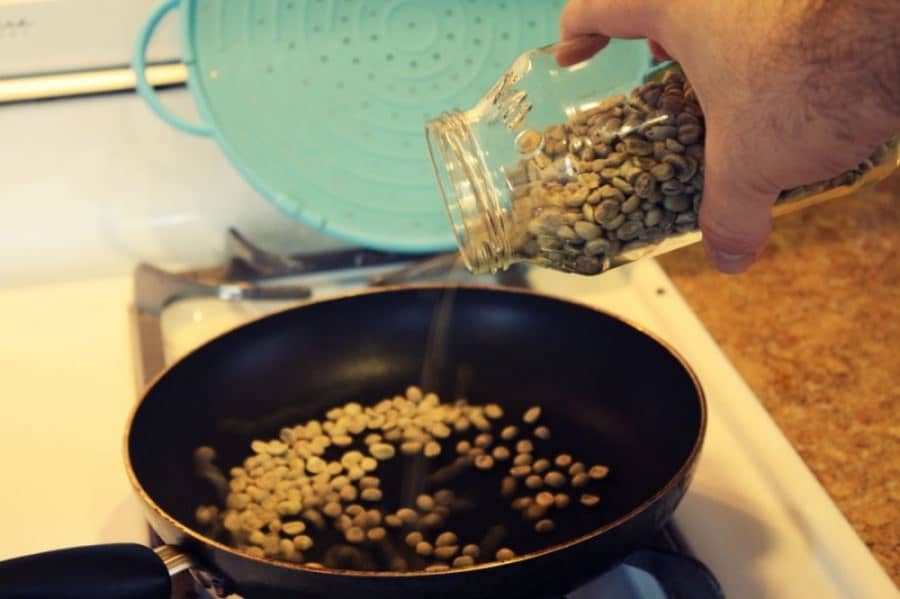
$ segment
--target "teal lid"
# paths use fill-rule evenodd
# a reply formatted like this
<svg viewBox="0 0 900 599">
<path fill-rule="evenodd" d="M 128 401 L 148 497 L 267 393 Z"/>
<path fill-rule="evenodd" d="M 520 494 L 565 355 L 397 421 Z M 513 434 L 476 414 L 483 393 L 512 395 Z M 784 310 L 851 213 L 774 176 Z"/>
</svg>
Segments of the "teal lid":
<svg viewBox="0 0 900 599">
<path fill-rule="evenodd" d="M 190 72 L 189 85 L 204 124 L 172 123 L 190 132 L 213 135 L 232 162 L 257 190 L 289 216 L 333 236 L 355 244 L 392 251 L 435 251 L 456 247 L 433 175 L 424 135 L 424 122 L 446 110 L 471 108 L 521 52 L 556 41 L 563 0 L 185 0 L 168 0 L 159 13 L 178 6 L 183 10 L 184 60 Z M 150 22 L 144 35 L 148 40 L 156 23 Z"/>
</svg>

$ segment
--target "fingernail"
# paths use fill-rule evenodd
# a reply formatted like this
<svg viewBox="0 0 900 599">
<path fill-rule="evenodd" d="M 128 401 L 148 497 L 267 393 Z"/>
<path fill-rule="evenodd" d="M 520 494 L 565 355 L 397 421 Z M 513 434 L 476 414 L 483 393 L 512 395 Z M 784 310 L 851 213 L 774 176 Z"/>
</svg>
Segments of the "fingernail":
<svg viewBox="0 0 900 599">
<path fill-rule="evenodd" d="M 749 254 L 735 254 L 713 249 L 710 253 L 712 261 L 719 270 L 728 273 L 736 273 L 743 272 L 753 262 L 753 256 Z"/>
</svg>

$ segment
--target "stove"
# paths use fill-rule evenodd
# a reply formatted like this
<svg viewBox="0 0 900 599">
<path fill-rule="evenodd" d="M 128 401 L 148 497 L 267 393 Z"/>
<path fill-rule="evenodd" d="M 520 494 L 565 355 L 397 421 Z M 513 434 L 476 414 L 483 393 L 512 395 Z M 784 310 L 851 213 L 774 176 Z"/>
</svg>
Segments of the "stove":
<svg viewBox="0 0 900 599">
<path fill-rule="evenodd" d="M 523 286 L 593 305 L 637 323 L 670 342 L 694 366 L 706 392 L 709 405 L 709 422 L 704 450 L 692 486 L 667 529 L 647 544 L 699 560 L 712 572 L 707 590 L 720 586 L 727 597 L 895 597 L 891 583 L 821 488 L 654 260 L 645 260 L 595 278 L 583 278 L 538 269 L 518 268 L 494 277 L 461 277 L 465 280 L 494 285 Z M 445 280 L 453 258 L 445 255 L 415 257 L 351 250 L 292 256 L 265 252 L 233 230 L 228 233 L 227 258 L 222 267 L 170 273 L 143 263 L 136 271 L 134 315 L 139 346 L 138 385 L 142 386 L 154 373 L 211 338 L 238 325 L 311 297 L 322 297 L 367 286 L 419 280 Z M 622 564 L 569 595 L 573 598 L 657 599 L 667 597 L 653 578 L 633 565 Z M 185 597 L 208 593 L 188 579 L 180 586 Z"/>
<path fill-rule="evenodd" d="M 257 246 L 234 229 L 227 234 L 227 259 L 222 267 L 172 273 L 144 263 L 135 270 L 135 302 L 133 314 L 137 341 L 137 385 L 142 388 L 167 366 L 204 342 L 229 329 L 283 307 L 313 297 L 323 297 L 360 288 L 419 281 L 471 282 L 506 287 L 533 287 L 527 270 L 518 268 L 493 276 L 474 277 L 462 272 L 455 253 L 419 256 L 352 249 L 303 256 L 272 253 Z M 568 595 L 569 599 L 617 598 L 626 599 L 669 599 L 655 576 L 658 569 L 674 568 L 679 574 L 698 578 L 697 597 L 712 599 L 724 596 L 713 576 L 693 555 L 676 525 L 671 524 L 652 538 L 646 539 L 646 550 L 661 552 L 629 556 L 633 563 L 622 563 Z M 241 599 L 217 585 L 218 577 L 208 572 L 181 573 L 175 579 L 175 598 Z M 151 544 L 162 542 L 150 530 Z M 660 559 L 665 562 L 659 565 L 648 562 Z"/>
</svg>

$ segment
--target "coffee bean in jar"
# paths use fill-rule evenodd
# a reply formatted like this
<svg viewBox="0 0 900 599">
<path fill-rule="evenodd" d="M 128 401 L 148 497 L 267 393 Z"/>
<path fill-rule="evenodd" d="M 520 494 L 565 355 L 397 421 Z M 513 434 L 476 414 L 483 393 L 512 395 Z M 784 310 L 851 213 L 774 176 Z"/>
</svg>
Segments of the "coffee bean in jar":
<svg viewBox="0 0 900 599">
<path fill-rule="evenodd" d="M 677 63 L 670 62 L 653 66 L 643 40 L 615 40 L 588 61 L 562 68 L 556 60 L 563 43 L 523 53 L 473 109 L 446 113 L 427 124 L 426 131 L 435 173 L 463 259 L 471 272 L 495 272 L 521 261 L 566 272 L 595 275 L 646 256 L 657 255 L 700 241 L 699 214 L 704 182 L 704 116 L 694 91 Z M 849 193 L 884 178 L 900 165 L 900 138 L 894 138 L 858 167 L 830 180 L 783 192 L 776 203 L 775 215 Z"/>
</svg>

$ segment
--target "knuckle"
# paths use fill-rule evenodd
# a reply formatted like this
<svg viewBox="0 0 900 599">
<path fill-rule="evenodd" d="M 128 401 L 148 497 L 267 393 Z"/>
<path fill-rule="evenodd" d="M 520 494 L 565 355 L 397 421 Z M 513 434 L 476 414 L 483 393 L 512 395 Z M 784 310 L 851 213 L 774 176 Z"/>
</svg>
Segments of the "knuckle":
<svg viewBox="0 0 900 599">
<path fill-rule="evenodd" d="M 700 223 L 701 230 L 707 243 L 723 251 L 734 254 L 754 254 L 764 245 L 771 231 L 771 220 L 765 220 L 751 227 L 745 223 L 726 217 L 722 218 L 717 215 L 701 214 Z"/>
</svg>

